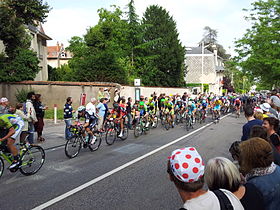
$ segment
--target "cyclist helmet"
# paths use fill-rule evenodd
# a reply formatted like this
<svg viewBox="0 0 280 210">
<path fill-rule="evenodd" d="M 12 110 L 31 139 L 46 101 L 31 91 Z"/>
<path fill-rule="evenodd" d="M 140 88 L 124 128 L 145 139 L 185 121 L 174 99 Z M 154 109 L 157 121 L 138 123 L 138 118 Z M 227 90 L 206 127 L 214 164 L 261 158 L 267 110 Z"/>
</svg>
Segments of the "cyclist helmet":
<svg viewBox="0 0 280 210">
<path fill-rule="evenodd" d="M 115 110 L 119 108 L 119 104 L 118 103 L 114 103 L 113 106 L 113 107 Z"/>
<path fill-rule="evenodd" d="M 140 106 L 144 106 L 145 105 L 144 101 L 140 101 L 139 104 Z"/>
<path fill-rule="evenodd" d="M 189 101 L 188 104 L 190 106 L 193 104 L 192 101 Z"/>
<path fill-rule="evenodd" d="M 206 100 L 202 100 L 202 103 L 206 103 Z"/>
<path fill-rule="evenodd" d="M 86 108 L 83 106 L 79 106 L 77 110 L 79 112 L 85 111 Z"/>
</svg>

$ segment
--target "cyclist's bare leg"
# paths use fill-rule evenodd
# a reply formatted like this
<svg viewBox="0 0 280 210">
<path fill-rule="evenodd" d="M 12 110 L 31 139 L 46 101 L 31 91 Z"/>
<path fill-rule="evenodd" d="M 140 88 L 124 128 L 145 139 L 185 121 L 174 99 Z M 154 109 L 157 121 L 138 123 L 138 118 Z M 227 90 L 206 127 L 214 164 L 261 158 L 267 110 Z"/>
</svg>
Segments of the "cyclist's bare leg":
<svg viewBox="0 0 280 210">
<path fill-rule="evenodd" d="M 12 155 L 15 157 L 18 155 L 18 151 L 16 147 L 14 146 L 15 140 L 11 138 L 8 138 L 7 142 L 7 146 Z"/>
</svg>

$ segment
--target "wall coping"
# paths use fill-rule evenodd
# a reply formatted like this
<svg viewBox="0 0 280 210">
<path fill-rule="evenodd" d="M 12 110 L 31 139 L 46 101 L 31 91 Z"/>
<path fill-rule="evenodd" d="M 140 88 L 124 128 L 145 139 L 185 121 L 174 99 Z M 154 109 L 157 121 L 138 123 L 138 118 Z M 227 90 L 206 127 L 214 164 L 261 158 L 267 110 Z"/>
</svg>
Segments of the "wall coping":
<svg viewBox="0 0 280 210">
<path fill-rule="evenodd" d="M 90 86 L 111 87 L 120 87 L 121 85 L 117 83 L 103 82 L 75 82 L 57 81 L 22 81 L 20 82 L 5 82 L 1 83 L 4 84 L 11 85 L 9 84 L 27 85 L 50 85 L 67 86 Z"/>
</svg>

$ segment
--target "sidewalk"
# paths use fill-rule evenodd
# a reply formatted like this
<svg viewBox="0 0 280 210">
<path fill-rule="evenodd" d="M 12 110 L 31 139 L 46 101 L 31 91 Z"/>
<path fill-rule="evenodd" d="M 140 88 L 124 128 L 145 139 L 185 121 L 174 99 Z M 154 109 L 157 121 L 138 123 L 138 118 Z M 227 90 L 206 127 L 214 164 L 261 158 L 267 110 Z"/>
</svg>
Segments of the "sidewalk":
<svg viewBox="0 0 280 210">
<path fill-rule="evenodd" d="M 64 120 L 58 120 L 56 125 L 53 120 L 45 119 L 44 118 L 44 123 L 43 136 L 45 139 L 45 141 L 43 142 L 37 142 L 37 135 L 35 132 L 34 139 L 34 143 L 39 145 L 45 149 L 49 149 L 64 145 L 66 142 L 65 138 L 64 137 L 65 125 Z"/>
</svg>

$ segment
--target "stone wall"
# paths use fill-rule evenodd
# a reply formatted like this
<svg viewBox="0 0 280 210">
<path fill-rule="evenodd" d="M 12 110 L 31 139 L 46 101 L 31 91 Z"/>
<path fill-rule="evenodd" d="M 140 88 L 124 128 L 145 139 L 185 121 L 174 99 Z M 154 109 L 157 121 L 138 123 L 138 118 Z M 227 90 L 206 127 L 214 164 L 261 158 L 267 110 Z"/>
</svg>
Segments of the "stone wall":
<svg viewBox="0 0 280 210">
<path fill-rule="evenodd" d="M 56 104 L 58 105 L 58 109 L 62 109 L 68 96 L 73 97 L 73 103 L 74 107 L 78 106 L 80 102 L 80 97 L 82 93 L 86 93 L 86 104 L 93 97 L 97 98 L 97 95 L 100 87 L 105 88 L 105 87 L 110 89 L 111 97 L 113 101 L 114 93 L 115 89 L 117 88 L 121 90 L 121 96 L 132 97 L 133 101 L 135 100 L 135 87 L 127 86 L 121 86 L 116 83 L 108 83 L 72 82 L 50 82 L 52 81 L 45 82 L 25 81 L 27 82 L 11 83 L 0 83 L 0 97 L 7 97 L 10 101 L 12 105 L 15 105 L 17 101 L 15 96 L 18 90 L 33 90 L 37 93 L 42 94 L 42 100 L 44 104 L 51 108 Z M 188 89 L 184 88 L 176 88 L 154 87 L 139 87 L 140 91 L 140 94 L 148 97 L 155 92 L 159 95 L 161 93 L 165 93 L 168 95 L 177 93 L 181 95 L 185 92 L 191 93 Z"/>
</svg>

